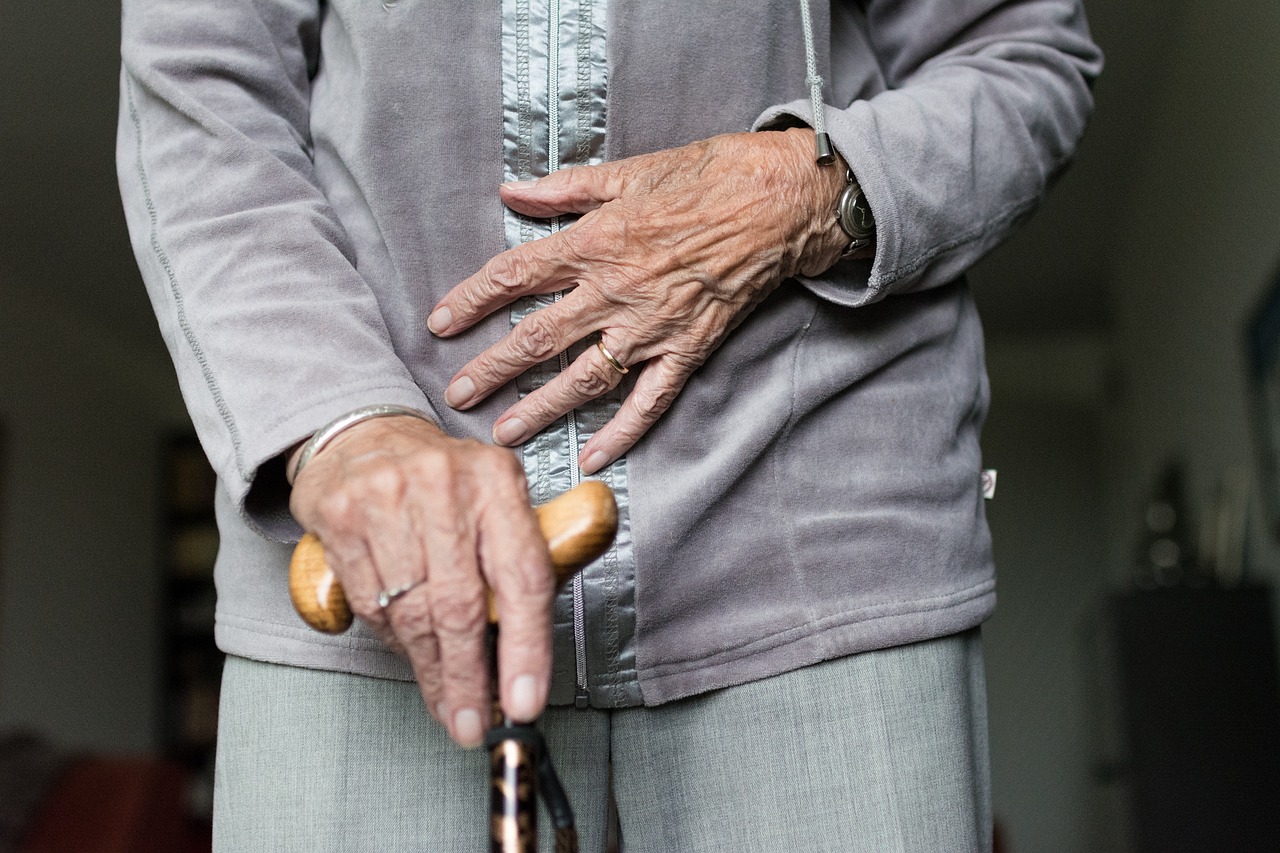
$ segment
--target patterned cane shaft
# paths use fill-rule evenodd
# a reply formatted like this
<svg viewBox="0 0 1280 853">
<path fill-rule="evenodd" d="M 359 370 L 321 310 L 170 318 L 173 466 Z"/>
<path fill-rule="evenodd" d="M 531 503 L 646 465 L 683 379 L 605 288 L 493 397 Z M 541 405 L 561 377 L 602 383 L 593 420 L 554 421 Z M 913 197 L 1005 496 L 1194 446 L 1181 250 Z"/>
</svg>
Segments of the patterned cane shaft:
<svg viewBox="0 0 1280 853">
<path fill-rule="evenodd" d="M 494 746 L 490 753 L 492 786 L 491 797 L 491 853 L 537 853 L 537 839 L 536 775 L 531 751 L 526 745 L 514 740 L 504 740 Z"/>
</svg>

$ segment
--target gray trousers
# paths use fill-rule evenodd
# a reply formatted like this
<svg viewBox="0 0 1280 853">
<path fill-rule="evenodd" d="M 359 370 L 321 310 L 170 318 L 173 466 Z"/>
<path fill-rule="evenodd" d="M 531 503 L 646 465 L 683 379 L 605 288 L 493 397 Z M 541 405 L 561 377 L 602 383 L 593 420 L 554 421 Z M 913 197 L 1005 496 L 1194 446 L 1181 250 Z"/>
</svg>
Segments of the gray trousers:
<svg viewBox="0 0 1280 853">
<path fill-rule="evenodd" d="M 551 755 L 575 809 L 584 853 L 603 853 L 611 771 L 625 853 L 847 851 L 875 853 L 989 853 L 991 829 L 986 710 L 980 639 L 976 629 L 961 635 L 843 658 L 760 681 L 656 707 L 610 711 L 550 708 L 541 720 Z M 216 851 L 427 851 L 477 853 L 488 849 L 488 768 L 483 750 L 464 751 L 453 745 L 425 712 L 415 684 L 231 659 L 224 674 L 217 760 L 214 843 Z M 552 833 L 544 811 L 541 849 L 549 852 Z"/>
</svg>

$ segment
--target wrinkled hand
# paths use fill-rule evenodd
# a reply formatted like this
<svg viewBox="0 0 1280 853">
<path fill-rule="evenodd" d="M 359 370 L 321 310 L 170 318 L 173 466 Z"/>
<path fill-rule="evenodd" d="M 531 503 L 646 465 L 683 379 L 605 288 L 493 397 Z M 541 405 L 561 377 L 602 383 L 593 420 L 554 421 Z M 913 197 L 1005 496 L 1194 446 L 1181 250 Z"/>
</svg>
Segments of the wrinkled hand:
<svg viewBox="0 0 1280 853">
<path fill-rule="evenodd" d="M 505 712 L 518 721 L 534 720 L 545 704 L 550 678 L 553 581 L 549 555 L 530 505 L 522 467 L 510 450 L 446 436 L 437 426 L 413 417 L 385 417 L 359 423 L 340 434 L 305 466 L 294 485 L 290 507 L 297 521 L 324 541 L 327 560 L 344 588 L 353 611 L 411 663 L 428 708 L 460 745 L 480 745 L 489 717 L 486 585 L 494 594 L 502 625 L 498 654 L 501 700 Z M 377 603 L 379 592 L 417 583 L 383 610 Z"/>
<path fill-rule="evenodd" d="M 539 218 L 581 212 L 581 220 L 552 235 L 502 253 L 448 293 L 431 314 L 428 327 L 439 336 L 452 336 L 520 297 L 574 288 L 558 302 L 530 314 L 502 339 L 467 364 L 452 380 L 445 398 L 455 408 L 468 409 L 523 372 L 596 332 L 622 366 L 646 362 L 618 413 L 587 442 L 581 455 L 583 472 L 591 474 L 625 453 L 669 409 L 689 378 L 739 322 L 784 279 L 797 273 L 818 274 L 835 263 L 848 240 L 835 222 L 832 208 L 844 184 L 844 168 L 815 166 L 812 130 L 723 135 L 675 149 L 601 165 L 566 168 L 537 181 L 502 185 L 501 198 L 512 210 Z M 596 347 L 589 348 L 562 373 L 506 411 L 495 423 L 494 440 L 503 445 L 518 445 L 574 408 L 612 390 L 623 376 Z"/>
</svg>

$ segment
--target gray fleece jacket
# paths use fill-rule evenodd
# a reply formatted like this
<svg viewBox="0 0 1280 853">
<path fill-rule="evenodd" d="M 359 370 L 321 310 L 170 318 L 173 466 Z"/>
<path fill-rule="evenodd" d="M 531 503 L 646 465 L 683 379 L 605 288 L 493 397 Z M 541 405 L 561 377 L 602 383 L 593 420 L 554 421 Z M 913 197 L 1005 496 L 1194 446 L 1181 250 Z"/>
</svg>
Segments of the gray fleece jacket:
<svg viewBox="0 0 1280 853">
<path fill-rule="evenodd" d="M 528 300 L 449 341 L 428 334 L 424 317 L 439 298 L 501 250 L 544 234 L 548 225 L 504 211 L 495 191 L 500 181 L 667 148 L 721 133 L 814 120 L 808 105 L 802 20 L 797 0 L 471 0 L 452 4 L 421 0 L 124 0 L 118 175 L 135 251 L 198 433 L 219 477 L 218 641 L 229 654 L 399 679 L 410 669 L 361 625 L 337 638 L 311 633 L 290 609 L 285 572 L 298 527 L 288 513 L 281 453 L 341 414 L 372 403 L 394 403 L 431 413 L 450 434 L 488 439 L 496 416 L 559 369 L 553 360 L 467 413 L 443 405 L 443 388 L 456 371 L 540 303 Z M 1078 0 L 850 0 L 814 4 L 813 26 L 832 142 L 856 173 L 877 219 L 875 261 L 844 261 L 816 279 L 786 282 L 750 315 L 698 371 L 670 411 L 628 455 L 602 473 L 623 504 L 620 542 L 558 603 L 553 701 L 612 706 L 650 704 L 760 678 L 837 656 L 944 635 L 976 625 L 994 608 L 994 573 L 980 490 L 979 430 L 988 404 L 980 326 L 962 273 L 1030 213 L 1076 146 L 1091 108 L 1089 83 L 1101 66 Z M 583 408 L 520 449 L 537 502 L 574 483 L 578 448 L 617 406 L 617 395 Z"/>
</svg>

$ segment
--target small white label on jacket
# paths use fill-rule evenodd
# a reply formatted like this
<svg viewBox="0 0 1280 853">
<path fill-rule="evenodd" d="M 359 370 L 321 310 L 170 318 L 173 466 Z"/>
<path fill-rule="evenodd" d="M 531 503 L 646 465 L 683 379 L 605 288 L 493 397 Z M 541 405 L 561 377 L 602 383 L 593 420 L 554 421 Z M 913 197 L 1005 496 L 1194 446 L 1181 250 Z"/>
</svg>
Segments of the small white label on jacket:
<svg viewBox="0 0 1280 853">
<path fill-rule="evenodd" d="M 984 499 L 990 500 L 995 497 L 997 478 L 997 469 L 984 469 L 981 473 L 981 477 L 982 495 Z"/>
</svg>

